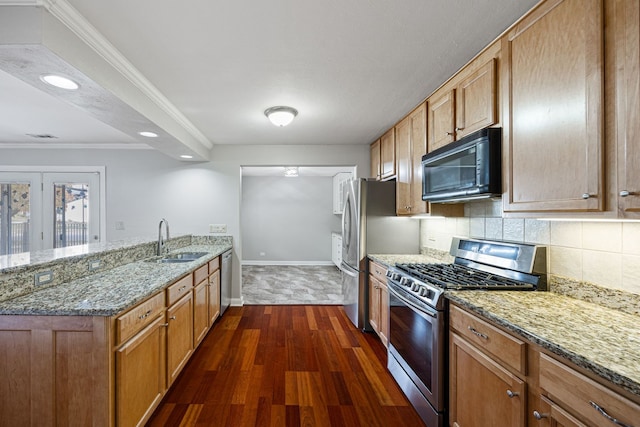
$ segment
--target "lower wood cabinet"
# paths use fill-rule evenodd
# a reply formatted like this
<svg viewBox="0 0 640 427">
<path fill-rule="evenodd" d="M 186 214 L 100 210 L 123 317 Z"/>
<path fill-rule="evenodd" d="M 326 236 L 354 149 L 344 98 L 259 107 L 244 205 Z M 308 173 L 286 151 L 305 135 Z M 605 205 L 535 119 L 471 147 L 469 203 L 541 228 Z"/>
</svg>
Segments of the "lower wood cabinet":
<svg viewBox="0 0 640 427">
<path fill-rule="evenodd" d="M 188 360 L 193 350 L 193 293 L 188 293 L 184 297 L 167 309 L 167 321 L 168 325 L 167 330 L 167 371 L 168 385 L 170 386 L 176 378 Z"/>
<path fill-rule="evenodd" d="M 220 314 L 221 303 L 220 298 L 220 270 L 218 269 L 209 275 L 208 282 L 208 320 L 209 328 L 216 320 Z"/>
<path fill-rule="evenodd" d="M 193 343 L 194 349 L 203 340 L 207 333 L 210 325 L 209 318 L 209 279 L 208 277 L 193 288 Z"/>
<path fill-rule="evenodd" d="M 388 289 L 386 283 L 386 268 L 377 263 L 370 261 L 369 266 L 369 322 L 372 328 L 378 335 L 385 347 L 388 346 L 389 330 L 389 304 Z"/>
<path fill-rule="evenodd" d="M 134 426 L 141 425 L 152 413 L 163 397 L 166 390 L 166 374 L 165 335 L 166 329 L 165 318 L 164 314 L 159 316 L 149 325 L 132 338 L 115 352 L 116 371 L 115 375 L 116 391 L 116 425 L 121 426 Z"/>
</svg>

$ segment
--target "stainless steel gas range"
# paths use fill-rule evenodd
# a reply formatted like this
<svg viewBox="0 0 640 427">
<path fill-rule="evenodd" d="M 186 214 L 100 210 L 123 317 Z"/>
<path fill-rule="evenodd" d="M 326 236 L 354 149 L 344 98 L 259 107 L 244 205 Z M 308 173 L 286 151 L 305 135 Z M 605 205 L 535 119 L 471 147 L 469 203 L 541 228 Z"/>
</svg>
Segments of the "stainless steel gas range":
<svg viewBox="0 0 640 427">
<path fill-rule="evenodd" d="M 393 376 L 428 427 L 444 427 L 447 423 L 447 379 L 448 375 L 447 334 L 447 302 L 445 296 L 446 290 L 503 291 L 531 291 L 547 289 L 546 248 L 528 244 L 453 238 L 450 252 L 455 258 L 453 264 L 399 264 L 388 269 L 387 276 L 390 304 L 388 367 Z"/>
</svg>

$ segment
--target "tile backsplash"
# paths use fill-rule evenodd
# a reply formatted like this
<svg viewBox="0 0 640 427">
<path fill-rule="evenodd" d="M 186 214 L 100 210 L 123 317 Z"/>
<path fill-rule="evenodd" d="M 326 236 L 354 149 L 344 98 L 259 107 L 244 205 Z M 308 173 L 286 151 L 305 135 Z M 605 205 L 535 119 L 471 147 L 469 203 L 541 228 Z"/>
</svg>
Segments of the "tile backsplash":
<svg viewBox="0 0 640 427">
<path fill-rule="evenodd" d="M 433 249 L 449 251 L 452 236 L 502 240 L 539 244 L 548 246 L 548 265 L 550 274 L 592 283 L 605 287 L 640 294 L 640 222 L 593 222 L 571 221 L 547 221 L 535 219 L 502 218 L 502 205 L 500 201 L 472 202 L 465 205 L 465 218 L 438 218 L 421 220 L 420 233 L 420 243 L 422 250 Z"/>
</svg>

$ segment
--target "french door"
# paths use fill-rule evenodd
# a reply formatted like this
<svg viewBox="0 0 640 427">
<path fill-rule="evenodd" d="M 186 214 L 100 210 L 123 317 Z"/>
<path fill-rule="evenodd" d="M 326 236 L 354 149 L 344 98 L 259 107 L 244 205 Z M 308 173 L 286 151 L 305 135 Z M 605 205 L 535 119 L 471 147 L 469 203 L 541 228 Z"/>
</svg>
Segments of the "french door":
<svg viewBox="0 0 640 427">
<path fill-rule="evenodd" d="M 79 245 L 100 241 L 102 226 L 104 221 L 102 209 L 102 174 L 98 172 L 0 172 L 0 255 Z"/>
</svg>

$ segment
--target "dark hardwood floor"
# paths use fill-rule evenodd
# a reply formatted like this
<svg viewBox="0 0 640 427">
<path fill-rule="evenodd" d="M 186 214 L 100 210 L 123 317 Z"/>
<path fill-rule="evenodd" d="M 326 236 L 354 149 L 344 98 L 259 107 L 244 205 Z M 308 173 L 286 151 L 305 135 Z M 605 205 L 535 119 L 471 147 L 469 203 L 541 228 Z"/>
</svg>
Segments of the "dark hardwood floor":
<svg viewBox="0 0 640 427">
<path fill-rule="evenodd" d="M 230 307 L 222 318 L 218 320 L 149 421 L 149 426 L 425 426 L 386 369 L 386 350 L 374 334 L 365 334 L 354 328 L 340 306 L 256 306 Z"/>
</svg>

